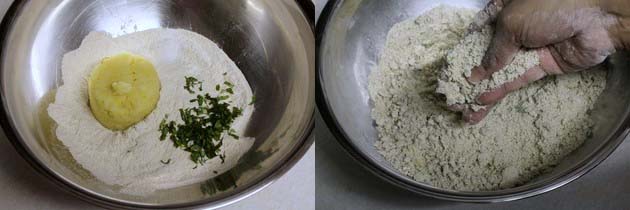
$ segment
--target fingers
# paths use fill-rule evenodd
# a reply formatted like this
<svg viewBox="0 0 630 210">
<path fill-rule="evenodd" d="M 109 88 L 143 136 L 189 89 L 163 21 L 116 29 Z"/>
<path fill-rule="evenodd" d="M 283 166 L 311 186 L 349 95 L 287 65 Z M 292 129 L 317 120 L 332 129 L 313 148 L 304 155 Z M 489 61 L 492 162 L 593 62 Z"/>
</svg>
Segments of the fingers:
<svg viewBox="0 0 630 210">
<path fill-rule="evenodd" d="M 462 104 L 452 104 L 454 105 L 449 105 L 447 108 L 452 111 L 457 112 L 463 112 L 466 108 L 466 106 Z"/>
<path fill-rule="evenodd" d="M 463 114 L 464 121 L 470 124 L 476 124 L 483 119 L 494 105 L 504 98 L 510 93 L 519 89 L 531 83 L 539 80 L 550 74 L 561 74 L 562 72 L 558 66 L 550 52 L 547 48 L 542 48 L 537 51 L 541 64 L 528 70 L 522 75 L 514 80 L 506 83 L 488 92 L 481 94 L 477 99 L 477 104 L 482 105 L 486 105 L 486 109 L 483 109 L 476 112 L 471 110 L 463 109 L 461 105 L 459 106 L 454 105 L 450 107 L 452 110 L 461 111 Z"/>
<path fill-rule="evenodd" d="M 491 110 L 494 106 L 496 104 L 491 104 L 477 111 L 475 111 L 468 109 L 464 110 L 462 114 L 463 119 L 467 124 L 474 125 L 479 123 Z"/>
<path fill-rule="evenodd" d="M 485 117 L 496 104 L 510 93 L 519 89 L 531 83 L 539 80 L 548 75 L 555 74 L 561 74 L 562 72 L 550 52 L 547 48 L 542 48 L 537 50 L 541 64 L 526 71 L 523 75 L 512 81 L 504 84 L 488 92 L 482 94 L 478 97 L 477 102 L 480 105 L 486 105 L 486 108 L 475 112 L 471 110 L 462 110 L 464 121 L 470 124 L 477 124 Z"/>
<path fill-rule="evenodd" d="M 495 35 L 491 42 L 485 55 L 480 66 L 473 68 L 472 73 L 469 79 L 469 82 L 474 83 L 487 79 L 492 76 L 493 73 L 499 71 L 511 62 L 516 54 L 520 50 L 520 45 L 515 40 L 513 35 L 502 27 L 499 27 L 503 24 L 499 24 L 496 31 Z"/>
<path fill-rule="evenodd" d="M 485 105 L 486 107 L 479 110 L 475 111 L 468 109 L 463 110 L 463 120 L 467 123 L 473 125 L 478 123 L 486 117 L 486 116 L 496 104 L 499 101 L 505 97 L 509 93 L 519 89 L 533 82 L 541 79 L 547 75 L 547 74 L 542 68 L 538 67 L 533 67 L 524 74 L 512 81 L 504 84 L 497 88 L 489 92 L 482 94 L 477 100 L 480 105 Z"/>
<path fill-rule="evenodd" d="M 522 75 L 516 79 L 510 82 L 506 83 L 491 91 L 481 94 L 477 100 L 479 104 L 493 104 L 504 98 L 508 94 L 542 78 L 548 75 L 562 74 L 563 72 L 560 67 L 556 62 L 553 56 L 548 48 L 542 48 L 536 51 L 539 55 L 540 65 L 532 68 L 528 70 Z"/>
<path fill-rule="evenodd" d="M 545 47 L 538 50 L 537 50 L 539 57 L 540 63 L 540 67 L 549 75 L 553 75 L 562 74 L 564 73 L 562 69 L 556 61 L 551 51 L 552 48 Z"/>
<path fill-rule="evenodd" d="M 497 16 L 503 8 L 510 0 L 490 0 L 483 9 L 476 14 L 471 24 L 468 29 L 468 33 L 470 33 L 481 30 L 483 26 L 491 23 L 495 21 Z"/>
<path fill-rule="evenodd" d="M 531 83 L 541 79 L 547 75 L 547 74 L 541 67 L 537 66 L 530 69 L 526 71 L 527 72 L 516 79 L 510 82 L 506 83 L 491 91 L 481 94 L 477 100 L 479 104 L 483 105 L 494 104 L 503 99 L 506 95 L 523 87 Z"/>
</svg>

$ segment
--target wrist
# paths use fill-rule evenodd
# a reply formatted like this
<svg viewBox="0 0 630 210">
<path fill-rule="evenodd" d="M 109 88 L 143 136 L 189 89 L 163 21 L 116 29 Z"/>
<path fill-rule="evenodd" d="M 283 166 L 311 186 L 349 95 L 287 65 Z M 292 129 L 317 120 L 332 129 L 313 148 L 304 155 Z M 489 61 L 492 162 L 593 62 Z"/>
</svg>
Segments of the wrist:
<svg viewBox="0 0 630 210">
<path fill-rule="evenodd" d="M 604 18 L 609 18 L 612 20 L 608 28 L 609 37 L 613 42 L 617 49 L 630 49 L 630 1 L 624 0 L 597 0 L 600 7 L 605 16 L 609 16 Z"/>
<path fill-rule="evenodd" d="M 630 1 L 624 0 L 589 0 L 592 1 L 594 5 L 600 7 L 604 12 L 615 15 L 619 16 L 623 16 L 627 17 L 630 16 Z"/>
<path fill-rule="evenodd" d="M 609 27 L 608 32 L 609 37 L 612 41 L 616 49 L 623 49 L 627 50 L 630 49 L 630 20 L 619 20 L 618 22 L 613 25 Z"/>
</svg>

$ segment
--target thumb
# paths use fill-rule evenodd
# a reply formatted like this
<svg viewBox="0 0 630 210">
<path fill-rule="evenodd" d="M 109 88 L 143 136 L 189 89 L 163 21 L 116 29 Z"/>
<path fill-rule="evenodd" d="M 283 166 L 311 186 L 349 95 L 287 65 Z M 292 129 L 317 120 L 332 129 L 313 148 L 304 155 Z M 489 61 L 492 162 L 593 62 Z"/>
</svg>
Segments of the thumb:
<svg viewBox="0 0 630 210">
<path fill-rule="evenodd" d="M 472 84 L 490 78 L 494 72 L 499 71 L 507 65 L 511 63 L 516 54 L 520 49 L 521 45 L 515 41 L 515 36 L 503 27 L 502 21 L 499 21 L 495 34 L 483 58 L 480 66 L 473 68 L 469 80 Z"/>
<path fill-rule="evenodd" d="M 468 29 L 468 34 L 477 31 L 481 31 L 484 26 L 492 23 L 496 20 L 498 15 L 505 6 L 509 4 L 510 0 L 490 0 L 483 9 L 476 14 L 471 24 Z"/>
</svg>

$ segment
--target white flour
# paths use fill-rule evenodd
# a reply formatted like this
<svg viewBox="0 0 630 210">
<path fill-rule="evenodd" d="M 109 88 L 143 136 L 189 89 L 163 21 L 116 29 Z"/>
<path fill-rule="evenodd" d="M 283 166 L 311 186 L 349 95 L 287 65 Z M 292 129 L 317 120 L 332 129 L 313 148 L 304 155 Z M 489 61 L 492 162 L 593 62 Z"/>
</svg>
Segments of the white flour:
<svg viewBox="0 0 630 210">
<path fill-rule="evenodd" d="M 593 124 L 588 113 L 605 85 L 605 72 L 599 70 L 547 78 L 511 94 L 501 101 L 483 121 L 473 126 L 465 125 L 458 114 L 446 109 L 442 98 L 435 93 L 438 85 L 438 78 L 445 66 L 447 53 L 463 38 L 468 24 L 472 21 L 475 10 L 440 6 L 415 19 L 408 20 L 395 25 L 390 32 L 377 70 L 371 72 L 369 83 L 369 92 L 374 104 L 372 115 L 377 125 L 379 139 L 375 145 L 380 153 L 397 169 L 415 180 L 441 188 L 465 191 L 480 191 L 510 188 L 524 183 L 553 167 L 565 156 L 583 143 L 589 137 Z"/>
<path fill-rule="evenodd" d="M 194 76 L 204 83 L 205 90 L 216 96 L 215 85 L 228 81 L 235 85 L 232 105 L 244 108 L 243 116 L 237 118 L 232 126 L 241 137 L 253 111 L 253 107 L 248 105 L 252 98 L 252 91 L 243 75 L 235 64 L 215 43 L 200 35 L 186 30 L 164 29 L 153 29 L 113 38 L 104 33 L 92 32 L 83 41 L 79 48 L 64 55 L 62 63 L 62 77 L 64 84 L 58 89 L 55 102 L 49 106 L 48 113 L 57 124 L 56 135 L 69 150 L 76 161 L 98 179 L 108 184 L 120 187 L 121 192 L 136 195 L 150 194 L 156 190 L 181 186 L 201 181 L 219 175 L 233 167 L 241 156 L 253 145 L 253 139 L 240 137 L 239 141 L 227 136 L 221 149 L 226 155 L 224 163 L 217 157 L 194 169 L 195 163 L 189 159 L 190 153 L 174 147 L 170 140 L 160 141 L 158 127 L 165 114 L 169 114 L 169 119 L 179 119 L 178 108 L 192 106 L 188 101 L 194 96 L 183 89 L 185 82 L 184 76 Z M 88 105 L 87 79 L 94 66 L 104 58 L 122 52 L 128 52 L 142 56 L 154 64 L 161 81 L 160 99 L 155 110 L 142 121 L 122 132 L 114 132 L 103 127 L 93 116 Z M 169 165 L 161 163 L 170 159 Z"/>
<path fill-rule="evenodd" d="M 441 73 L 436 92 L 445 95 L 447 105 L 459 104 L 468 106 L 472 104 L 471 108 L 477 110 L 483 106 L 476 105 L 476 98 L 482 93 L 493 89 L 505 83 L 513 80 L 524 74 L 527 70 L 535 66 L 539 65 L 539 56 L 534 50 L 526 51 L 522 50 L 517 54 L 512 62 L 500 71 L 494 73 L 490 79 L 481 81 L 475 85 L 470 84 L 466 78 L 471 75 L 471 69 L 476 66 L 480 65 L 482 58 L 492 39 L 495 30 L 490 26 L 486 26 L 482 31 L 473 33 L 463 38 L 461 42 L 454 47 L 447 55 L 447 64 L 445 68 Z"/>
</svg>

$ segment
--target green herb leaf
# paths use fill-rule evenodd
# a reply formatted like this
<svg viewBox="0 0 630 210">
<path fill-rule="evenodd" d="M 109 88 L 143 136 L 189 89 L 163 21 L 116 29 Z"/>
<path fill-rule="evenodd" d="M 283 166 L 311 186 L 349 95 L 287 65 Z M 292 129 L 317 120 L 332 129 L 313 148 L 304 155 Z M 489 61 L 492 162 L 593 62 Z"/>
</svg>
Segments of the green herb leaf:
<svg viewBox="0 0 630 210">
<path fill-rule="evenodd" d="M 174 121 L 168 121 L 168 115 L 163 119 L 159 126 L 160 136 L 160 140 L 168 139 L 172 141 L 174 146 L 190 153 L 190 159 L 198 165 L 203 164 L 208 160 L 218 157 L 224 162 L 225 154 L 221 154 L 221 147 L 223 144 L 223 136 L 230 136 L 237 140 L 236 131 L 230 127 L 236 118 L 242 115 L 242 109 L 237 107 L 231 107 L 228 100 L 233 93 L 233 84 L 225 80 L 224 85 L 228 88 L 222 89 L 220 85 L 216 85 L 215 89 L 220 92 L 217 96 L 213 96 L 208 93 L 196 95 L 194 99 L 188 100 L 195 105 L 189 108 L 183 108 L 179 109 L 179 116 L 182 123 Z M 186 81 L 185 89 L 190 93 L 194 93 L 194 86 L 201 90 L 202 82 L 193 77 L 185 77 Z"/>
<path fill-rule="evenodd" d="M 252 96 L 251 101 L 248 105 L 253 105 L 255 103 L 256 99 L 256 97 L 254 96 Z"/>
<path fill-rule="evenodd" d="M 195 93 L 194 89 L 197 85 L 200 92 L 202 89 L 202 82 L 197 79 L 198 78 L 190 77 L 185 77 L 185 83 L 186 83 L 184 87 L 189 93 L 193 94 Z"/>
</svg>

